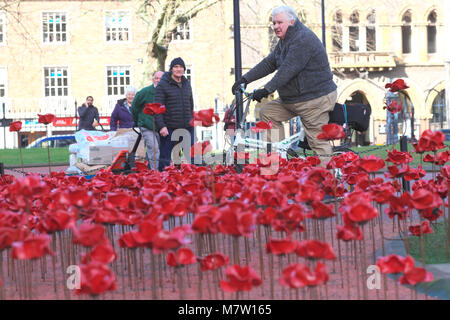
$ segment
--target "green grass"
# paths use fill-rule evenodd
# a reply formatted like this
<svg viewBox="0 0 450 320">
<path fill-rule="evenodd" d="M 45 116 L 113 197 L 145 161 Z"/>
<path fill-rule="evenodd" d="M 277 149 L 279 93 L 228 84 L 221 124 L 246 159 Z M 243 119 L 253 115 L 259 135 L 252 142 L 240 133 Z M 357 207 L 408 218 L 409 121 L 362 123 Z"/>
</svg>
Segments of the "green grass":
<svg viewBox="0 0 450 320">
<path fill-rule="evenodd" d="M 446 257 L 446 234 L 444 222 L 438 223 L 433 225 L 434 233 L 424 235 L 424 248 L 425 258 L 426 264 L 437 264 L 450 263 L 450 257 Z M 420 249 L 420 238 L 415 236 L 408 237 L 410 248 L 410 253 L 416 261 L 422 262 L 421 256 Z"/>
<path fill-rule="evenodd" d="M 48 159 L 47 148 L 31 148 L 29 149 L 22 149 L 23 161 L 24 165 L 35 164 L 44 164 L 48 163 Z M 0 149 L 0 162 L 2 162 L 6 165 L 12 165 L 20 167 L 20 153 L 19 149 Z M 67 147 L 63 148 L 50 148 L 50 157 L 51 163 L 69 162 L 69 151 Z"/>
</svg>

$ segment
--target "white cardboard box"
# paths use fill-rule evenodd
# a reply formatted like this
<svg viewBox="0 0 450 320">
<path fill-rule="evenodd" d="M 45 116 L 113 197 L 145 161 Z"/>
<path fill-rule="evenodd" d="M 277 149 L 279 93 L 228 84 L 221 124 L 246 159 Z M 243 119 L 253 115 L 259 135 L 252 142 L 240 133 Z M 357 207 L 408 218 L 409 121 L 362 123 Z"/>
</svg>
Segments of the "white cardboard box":
<svg viewBox="0 0 450 320">
<path fill-rule="evenodd" d="M 111 146 L 107 145 L 108 146 L 89 146 L 87 161 L 88 166 L 89 165 L 104 165 L 104 164 L 108 165 L 112 163 L 112 152 L 113 150 Z"/>
</svg>

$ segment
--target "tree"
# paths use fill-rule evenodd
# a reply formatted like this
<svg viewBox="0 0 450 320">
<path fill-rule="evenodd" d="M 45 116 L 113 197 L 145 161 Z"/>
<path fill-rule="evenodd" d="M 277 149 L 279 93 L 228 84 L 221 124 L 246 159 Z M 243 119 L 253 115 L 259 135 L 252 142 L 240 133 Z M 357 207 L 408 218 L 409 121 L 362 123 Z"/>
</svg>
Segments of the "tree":
<svg viewBox="0 0 450 320">
<path fill-rule="evenodd" d="M 204 10 L 223 0 L 193 0 L 189 1 L 175 0 L 143 0 L 138 12 L 141 17 L 147 24 L 150 30 L 150 38 L 148 44 L 147 52 L 148 58 L 152 58 L 150 62 L 150 70 L 164 70 L 166 57 L 167 59 L 168 47 L 171 40 L 170 35 L 175 31 L 177 27 L 187 22 L 203 10 Z"/>
</svg>

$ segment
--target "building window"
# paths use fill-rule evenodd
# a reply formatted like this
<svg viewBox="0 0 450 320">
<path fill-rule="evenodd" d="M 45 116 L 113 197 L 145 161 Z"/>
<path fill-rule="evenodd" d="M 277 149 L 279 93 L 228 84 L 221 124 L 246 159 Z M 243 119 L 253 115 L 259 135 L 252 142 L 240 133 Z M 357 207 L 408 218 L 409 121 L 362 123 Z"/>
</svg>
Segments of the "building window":
<svg viewBox="0 0 450 320">
<path fill-rule="evenodd" d="M 186 69 L 185 70 L 184 75 L 187 79 L 192 85 L 192 79 L 193 75 L 192 71 L 193 71 L 192 65 L 186 65 Z"/>
<path fill-rule="evenodd" d="M 126 11 L 108 11 L 105 15 L 105 22 L 106 42 L 112 42 L 129 41 L 130 36 L 130 32 L 131 22 L 130 13 Z"/>
<path fill-rule="evenodd" d="M 5 29 L 6 23 L 6 19 L 4 14 L 2 13 L 0 13 L 0 44 L 4 44 L 5 42 L 6 31 Z"/>
<path fill-rule="evenodd" d="M 366 51 L 376 51 L 376 29 L 375 25 L 376 21 L 376 17 L 375 10 L 371 10 L 368 15 L 367 17 L 366 36 Z"/>
<path fill-rule="evenodd" d="M 432 113 L 433 117 L 431 121 L 433 125 L 434 124 L 440 126 L 440 128 L 446 127 L 447 118 L 446 117 L 446 109 L 445 94 L 445 90 L 441 90 L 438 94 L 433 101 L 432 106 Z"/>
<path fill-rule="evenodd" d="M 43 12 L 42 15 L 42 21 L 43 43 L 59 43 L 67 41 L 67 24 L 66 13 L 58 12 Z"/>
<path fill-rule="evenodd" d="M 126 87 L 130 85 L 131 81 L 131 77 L 130 66 L 107 66 L 107 92 L 108 96 L 112 96 L 125 95 L 125 91 Z"/>
<path fill-rule="evenodd" d="M 332 50 L 335 52 L 341 52 L 342 50 L 342 46 L 343 30 L 342 25 L 343 21 L 342 17 L 342 13 L 339 9 L 339 11 L 337 11 L 333 17 L 333 20 L 334 24 L 331 28 L 332 38 Z"/>
<path fill-rule="evenodd" d="M 351 14 L 350 19 L 351 26 L 349 28 L 349 45 L 350 51 L 359 51 L 359 27 L 358 25 L 360 20 L 359 19 L 359 14 L 356 10 Z"/>
<path fill-rule="evenodd" d="M 7 69 L 4 67 L 0 67 L 0 98 L 3 98 L 7 96 Z"/>
<path fill-rule="evenodd" d="M 427 49 L 429 54 L 434 53 L 436 53 L 436 35 L 437 31 L 436 29 L 436 25 L 437 15 L 435 10 L 428 15 L 427 36 Z"/>
<path fill-rule="evenodd" d="M 182 41 L 191 40 L 192 38 L 192 26 L 191 19 L 186 22 L 182 24 L 179 25 L 172 33 L 172 41 Z"/>
<path fill-rule="evenodd" d="M 69 87 L 68 84 L 68 67 L 44 67 L 44 91 L 45 97 L 59 97 L 68 96 Z"/>
<path fill-rule="evenodd" d="M 403 16 L 402 19 L 402 28 L 401 26 L 402 34 L 402 52 L 403 54 L 407 54 L 411 53 L 411 27 L 412 15 L 410 10 L 407 10 Z"/>
</svg>

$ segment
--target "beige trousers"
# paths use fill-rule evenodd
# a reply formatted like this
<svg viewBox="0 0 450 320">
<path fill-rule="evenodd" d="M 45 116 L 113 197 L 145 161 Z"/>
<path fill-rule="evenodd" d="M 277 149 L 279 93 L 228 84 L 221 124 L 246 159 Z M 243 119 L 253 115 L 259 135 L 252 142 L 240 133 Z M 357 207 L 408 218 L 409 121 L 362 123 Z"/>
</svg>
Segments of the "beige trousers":
<svg viewBox="0 0 450 320">
<path fill-rule="evenodd" d="M 282 103 L 279 98 L 268 102 L 263 105 L 260 111 L 260 119 L 266 122 L 273 121 L 273 128 L 267 133 L 267 141 L 280 141 L 285 139 L 283 121 L 287 121 L 294 117 L 299 116 L 311 149 L 320 156 L 323 166 L 332 153 L 332 148 L 329 141 L 317 139 L 317 135 L 321 132 L 321 127 L 329 122 L 329 112 L 333 110 L 337 97 L 337 90 L 321 97 L 307 101 L 291 104 Z"/>
</svg>

